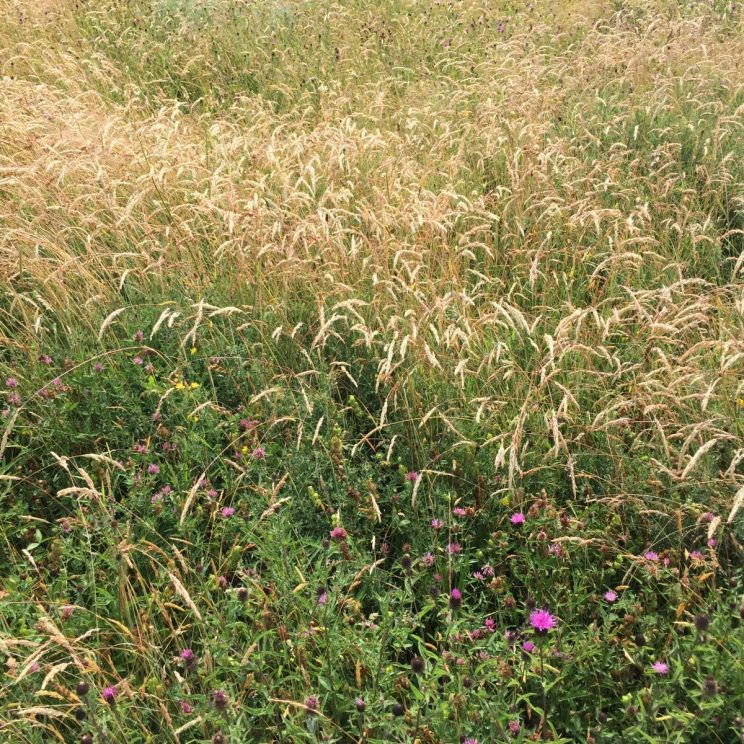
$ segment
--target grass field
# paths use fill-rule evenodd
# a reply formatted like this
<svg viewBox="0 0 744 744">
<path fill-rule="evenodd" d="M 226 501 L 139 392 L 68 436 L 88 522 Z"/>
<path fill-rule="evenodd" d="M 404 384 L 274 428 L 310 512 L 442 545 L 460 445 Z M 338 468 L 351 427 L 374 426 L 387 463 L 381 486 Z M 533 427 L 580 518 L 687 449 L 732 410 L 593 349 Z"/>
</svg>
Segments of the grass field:
<svg viewBox="0 0 744 744">
<path fill-rule="evenodd" d="M 0 0 L 0 741 L 11 744 L 175 742 L 488 744 L 506 742 L 733 744 L 744 740 L 744 15 L 741 3 L 688 0 L 512 1 L 506 0 Z"/>
</svg>

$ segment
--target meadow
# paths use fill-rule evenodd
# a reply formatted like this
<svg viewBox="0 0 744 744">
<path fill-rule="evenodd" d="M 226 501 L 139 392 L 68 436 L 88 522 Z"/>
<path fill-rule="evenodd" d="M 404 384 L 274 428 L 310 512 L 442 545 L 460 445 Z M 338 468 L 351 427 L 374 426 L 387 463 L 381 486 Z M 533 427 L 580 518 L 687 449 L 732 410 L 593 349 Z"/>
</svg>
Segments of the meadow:
<svg viewBox="0 0 744 744">
<path fill-rule="evenodd" d="M 476 744 L 541 741 L 595 744 L 733 744 L 744 741 L 744 14 L 740 2 L 713 0 L 0 0 L 0 741 L 15 744 L 251 743 Z"/>
</svg>

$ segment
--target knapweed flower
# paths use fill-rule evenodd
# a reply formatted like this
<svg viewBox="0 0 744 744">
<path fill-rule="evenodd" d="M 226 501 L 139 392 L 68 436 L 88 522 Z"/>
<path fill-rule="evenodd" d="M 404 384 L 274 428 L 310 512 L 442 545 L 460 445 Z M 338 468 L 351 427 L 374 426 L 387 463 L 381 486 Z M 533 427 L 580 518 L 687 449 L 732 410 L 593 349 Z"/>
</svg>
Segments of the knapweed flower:
<svg viewBox="0 0 744 744">
<path fill-rule="evenodd" d="M 457 609 L 461 606 L 462 600 L 462 596 L 461 591 L 457 588 L 452 588 L 450 595 L 449 604 L 452 609 Z"/>
<path fill-rule="evenodd" d="M 306 698 L 305 702 L 305 706 L 308 712 L 313 713 L 317 712 L 319 708 L 319 701 L 316 695 L 311 695 Z"/>
<path fill-rule="evenodd" d="M 187 668 L 191 669 L 197 665 L 198 660 L 195 654 L 192 649 L 188 648 L 181 651 L 180 656 L 184 663 Z"/>
<path fill-rule="evenodd" d="M 98 373 L 102 372 L 104 369 L 104 365 L 100 362 L 96 362 L 93 367 L 94 371 Z"/>
<path fill-rule="evenodd" d="M 434 564 L 435 560 L 434 556 L 431 552 L 427 552 L 422 558 L 421 560 L 424 566 L 430 567 Z"/>
<path fill-rule="evenodd" d="M 702 552 L 698 550 L 694 550 L 690 552 L 689 556 L 691 560 L 695 562 L 701 561 L 705 560 Z"/>
<path fill-rule="evenodd" d="M 228 506 L 224 506 L 220 511 L 223 518 L 228 518 L 234 515 L 236 511 L 234 507 Z"/>
<path fill-rule="evenodd" d="M 714 537 L 710 537 L 707 541 L 707 543 L 708 547 L 713 548 L 717 547 L 718 542 L 716 538 Z"/>
<path fill-rule="evenodd" d="M 118 693 L 116 686 L 106 686 L 102 692 L 102 696 L 106 703 L 112 706 L 115 702 L 116 697 Z"/>
<path fill-rule="evenodd" d="M 614 603 L 617 600 L 618 596 L 616 592 L 612 590 L 608 590 L 603 595 L 605 600 L 610 603 Z"/>
<path fill-rule="evenodd" d="M 74 610 L 74 606 L 70 605 L 63 605 L 60 610 L 60 615 L 62 620 L 68 620 L 72 615 Z"/>
<path fill-rule="evenodd" d="M 144 363 L 143 359 L 139 356 L 135 356 L 132 360 L 134 364 L 138 366 L 142 366 Z"/>
<path fill-rule="evenodd" d="M 414 471 L 409 471 L 406 475 L 406 479 L 408 482 L 415 483 L 419 478 L 420 477 L 418 472 Z"/>
<path fill-rule="evenodd" d="M 17 388 L 18 384 L 18 383 L 17 379 L 13 377 L 10 377 L 6 379 L 5 384 L 7 388 L 12 389 L 13 389 Z"/>
<path fill-rule="evenodd" d="M 213 701 L 216 708 L 221 711 L 225 710 L 228 704 L 228 698 L 226 694 L 223 690 L 216 690 L 213 694 Z"/>
<path fill-rule="evenodd" d="M 645 559 L 651 562 L 657 562 L 659 558 L 658 554 L 656 552 L 652 551 L 647 551 L 644 555 Z"/>
<path fill-rule="evenodd" d="M 465 739 L 463 743 L 464 744 L 478 744 L 478 741 L 474 738 L 470 737 L 466 739 Z"/>
<path fill-rule="evenodd" d="M 259 460 L 264 459 L 266 455 L 266 452 L 264 448 L 259 446 L 253 451 L 252 455 L 254 459 Z"/>
<path fill-rule="evenodd" d="M 561 557 L 563 554 L 563 549 L 561 544 L 556 542 L 551 542 L 548 548 L 548 553 L 557 557 Z"/>
<path fill-rule="evenodd" d="M 529 622 L 538 634 L 544 634 L 556 626 L 556 618 L 545 609 L 541 609 L 531 612 L 529 618 Z"/>
<path fill-rule="evenodd" d="M 494 632 L 496 627 L 496 624 L 494 619 L 489 617 L 485 619 L 484 623 L 484 627 L 490 632 Z"/>
<path fill-rule="evenodd" d="M 453 510 L 453 514 L 460 517 L 465 516 L 467 512 L 464 508 L 460 507 L 455 507 Z"/>
<path fill-rule="evenodd" d="M 530 641 L 526 641 L 522 644 L 522 648 L 525 652 L 530 653 L 535 650 L 535 645 L 531 642 Z"/>
<path fill-rule="evenodd" d="M 656 661 L 651 665 L 651 669 L 657 674 L 662 676 L 668 674 L 669 669 L 668 664 L 662 661 Z"/>
<path fill-rule="evenodd" d="M 319 595 L 318 594 L 317 604 L 321 606 L 325 605 L 328 601 L 329 597 L 328 593 L 324 590 L 323 589 Z"/>
<path fill-rule="evenodd" d="M 7 403 L 12 406 L 21 406 L 21 399 L 18 393 L 12 392 L 7 397 Z"/>
<path fill-rule="evenodd" d="M 346 540 L 348 536 L 347 531 L 342 527 L 338 526 L 333 528 L 330 532 L 330 537 L 334 540 L 340 542 Z"/>
<path fill-rule="evenodd" d="M 144 333 L 142 330 L 138 330 L 135 334 L 133 339 L 137 342 L 139 342 L 143 341 L 144 337 Z"/>
<path fill-rule="evenodd" d="M 521 727 L 520 721 L 510 721 L 508 725 L 509 731 L 514 735 L 519 734 Z"/>
<path fill-rule="evenodd" d="M 430 524 L 431 528 L 435 530 L 439 530 L 443 528 L 444 524 L 441 519 L 435 518 L 431 520 Z"/>
<path fill-rule="evenodd" d="M 447 552 L 451 555 L 459 555 L 462 551 L 462 546 L 458 543 L 449 543 L 447 546 Z"/>
<path fill-rule="evenodd" d="M 192 714 L 193 709 L 189 702 L 183 699 L 180 703 L 181 712 L 186 715 Z"/>
<path fill-rule="evenodd" d="M 695 626 L 698 631 L 702 633 L 708 631 L 710 623 L 710 619 L 708 615 L 703 613 L 695 616 L 694 620 Z"/>
<path fill-rule="evenodd" d="M 147 467 L 147 472 L 152 475 L 159 474 L 160 470 L 160 468 L 157 464 L 153 463 L 152 463 Z"/>
<path fill-rule="evenodd" d="M 366 708 L 366 704 L 362 697 L 358 697 L 355 701 L 355 705 L 358 712 L 363 713 Z"/>
<path fill-rule="evenodd" d="M 43 354 L 39 356 L 39 360 L 42 364 L 47 365 L 47 366 L 52 364 L 52 357 L 46 354 Z"/>
<path fill-rule="evenodd" d="M 526 520 L 525 515 L 521 512 L 517 512 L 511 516 L 510 520 L 513 525 L 518 525 L 523 524 Z"/>
</svg>

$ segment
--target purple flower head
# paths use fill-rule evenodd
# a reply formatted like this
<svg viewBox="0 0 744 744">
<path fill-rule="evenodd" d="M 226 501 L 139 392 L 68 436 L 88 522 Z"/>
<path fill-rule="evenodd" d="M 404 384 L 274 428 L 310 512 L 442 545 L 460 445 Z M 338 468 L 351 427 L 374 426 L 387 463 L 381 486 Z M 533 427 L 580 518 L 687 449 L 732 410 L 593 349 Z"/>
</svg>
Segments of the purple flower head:
<svg viewBox="0 0 744 744">
<path fill-rule="evenodd" d="M 529 641 L 525 641 L 522 645 L 523 650 L 528 653 L 530 653 L 535 650 L 535 645 L 531 642 Z"/>
<path fill-rule="evenodd" d="M 342 527 L 338 526 L 333 528 L 330 532 L 330 537 L 334 540 L 340 542 L 344 541 L 348 536 L 348 532 Z"/>
<path fill-rule="evenodd" d="M 143 359 L 139 356 L 135 356 L 132 360 L 134 364 L 138 366 L 142 366 L 144 363 Z"/>
<path fill-rule="evenodd" d="M 47 366 L 52 364 L 52 359 L 49 355 L 43 354 L 39 356 L 39 360 L 42 364 L 47 365 Z"/>
<path fill-rule="evenodd" d="M 461 592 L 458 588 L 454 588 L 451 590 L 449 604 L 452 609 L 457 609 L 461 606 L 462 600 L 462 596 Z"/>
<path fill-rule="evenodd" d="M 563 549 L 561 544 L 556 542 L 551 542 L 548 548 L 548 553 L 557 557 L 561 557 L 563 554 Z"/>
<path fill-rule="evenodd" d="M 444 524 L 441 519 L 435 518 L 431 520 L 430 525 L 434 530 L 439 530 L 443 528 Z"/>
<path fill-rule="evenodd" d="M 513 525 L 518 525 L 523 524 L 526 520 L 525 515 L 521 512 L 517 512 L 511 516 L 510 520 Z"/>
<path fill-rule="evenodd" d="M 158 465 L 154 463 L 152 463 L 147 467 L 147 472 L 152 475 L 158 474 L 160 471 L 160 469 Z"/>
<path fill-rule="evenodd" d="M 464 740 L 463 744 L 478 744 L 478 742 L 475 738 L 469 737 Z"/>
<path fill-rule="evenodd" d="M 259 460 L 264 459 L 266 455 L 266 451 L 263 447 L 259 446 L 253 451 L 252 455 L 254 459 Z"/>
<path fill-rule="evenodd" d="M 72 615 L 74 610 L 74 606 L 70 605 L 63 605 L 60 610 L 60 615 L 62 620 L 68 620 Z"/>
<path fill-rule="evenodd" d="M 455 507 L 453 510 L 453 514 L 458 517 L 465 516 L 467 512 L 464 508 L 460 507 Z"/>
<path fill-rule="evenodd" d="M 17 388 L 18 384 L 18 383 L 17 379 L 13 377 L 10 377 L 6 379 L 5 383 L 6 387 L 12 389 Z"/>
<path fill-rule="evenodd" d="M 544 634 L 556 626 L 556 618 L 545 609 L 540 609 L 532 612 L 529 617 L 529 624 L 535 629 L 538 634 Z"/>
<path fill-rule="evenodd" d="M 142 330 L 138 330 L 135 334 L 134 339 L 137 342 L 142 342 L 144 338 L 144 333 Z"/>
<path fill-rule="evenodd" d="M 428 552 L 421 558 L 423 565 L 429 567 L 433 565 L 435 561 L 434 556 L 431 552 Z"/>
<path fill-rule="evenodd" d="M 183 699 L 180 703 L 181 712 L 186 715 L 192 714 L 193 709 L 189 702 Z"/>
<path fill-rule="evenodd" d="M 16 406 L 20 406 L 21 402 L 21 398 L 17 393 L 13 392 L 7 396 L 7 401 L 9 405 Z"/>
<path fill-rule="evenodd" d="M 610 603 L 614 603 L 617 600 L 618 596 L 616 592 L 612 590 L 607 590 L 603 596 L 606 601 Z"/>
<path fill-rule="evenodd" d="M 710 537 L 707 541 L 707 543 L 708 547 L 713 548 L 717 547 L 718 542 L 716 538 L 714 537 Z"/>
<path fill-rule="evenodd" d="M 651 665 L 651 669 L 657 674 L 662 676 L 668 674 L 669 669 L 668 664 L 662 661 L 656 661 Z"/>
<path fill-rule="evenodd" d="M 657 562 L 659 557 L 657 553 L 653 551 L 647 551 L 644 555 L 645 559 L 651 562 Z"/>
<path fill-rule="evenodd" d="M 110 705 L 114 705 L 116 697 L 118 693 L 116 686 L 106 686 L 102 692 L 102 698 Z"/>
<path fill-rule="evenodd" d="M 102 372 L 104 369 L 104 365 L 100 362 L 96 362 L 93 367 L 94 371 L 98 373 Z"/>
<path fill-rule="evenodd" d="M 414 483 L 420 478 L 419 473 L 415 471 L 410 471 L 406 474 L 406 478 L 408 482 Z"/>
<path fill-rule="evenodd" d="M 184 663 L 187 668 L 192 669 L 196 666 L 198 660 L 195 654 L 192 649 L 188 648 L 183 650 L 180 654 L 180 656 Z"/>
<path fill-rule="evenodd" d="M 366 705 L 365 701 L 360 697 L 358 697 L 355 702 L 355 704 L 357 711 L 361 713 L 365 711 Z"/>
<path fill-rule="evenodd" d="M 515 735 L 519 733 L 521 729 L 521 724 L 517 720 L 509 722 L 508 726 L 510 733 Z"/>
<path fill-rule="evenodd" d="M 493 618 L 487 617 L 484 622 L 484 627 L 490 632 L 494 632 L 496 627 L 496 624 Z"/>
<path fill-rule="evenodd" d="M 690 552 L 689 556 L 692 561 L 700 561 L 704 560 L 704 557 L 701 551 L 697 550 L 694 550 Z"/>
<path fill-rule="evenodd" d="M 328 594 L 324 589 L 319 595 L 318 597 L 317 604 L 321 606 L 326 604 L 329 598 Z"/>
<path fill-rule="evenodd" d="M 316 695 L 311 695 L 306 698 L 305 702 L 305 706 L 308 712 L 313 713 L 317 712 L 319 708 L 319 701 Z"/>
<path fill-rule="evenodd" d="M 447 546 L 447 552 L 451 555 L 459 555 L 462 551 L 462 546 L 458 543 L 449 543 Z"/>
<path fill-rule="evenodd" d="M 228 698 L 226 693 L 222 690 L 216 690 L 213 694 L 213 700 L 215 707 L 219 710 L 223 710 L 227 707 L 228 703 Z"/>
<path fill-rule="evenodd" d="M 220 511 L 223 518 L 228 518 L 234 515 L 236 511 L 234 507 L 228 506 L 224 506 Z"/>
</svg>

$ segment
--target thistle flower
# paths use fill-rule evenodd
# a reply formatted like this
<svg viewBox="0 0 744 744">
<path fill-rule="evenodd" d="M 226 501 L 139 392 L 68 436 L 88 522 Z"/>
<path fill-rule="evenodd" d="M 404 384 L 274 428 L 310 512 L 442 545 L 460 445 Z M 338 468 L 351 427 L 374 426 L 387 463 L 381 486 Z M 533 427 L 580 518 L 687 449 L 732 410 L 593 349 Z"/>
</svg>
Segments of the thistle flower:
<svg viewBox="0 0 744 744">
<path fill-rule="evenodd" d="M 319 701 L 316 695 L 309 695 L 306 699 L 304 704 L 308 712 L 312 714 L 318 711 L 319 707 Z"/>
<path fill-rule="evenodd" d="M 430 552 L 427 552 L 421 559 L 423 565 L 429 567 L 433 565 L 435 561 L 434 555 Z"/>
<path fill-rule="evenodd" d="M 439 530 L 443 528 L 444 524 L 441 519 L 435 518 L 431 520 L 430 524 L 431 528 L 435 530 Z"/>
<path fill-rule="evenodd" d="M 7 388 L 12 389 L 13 389 L 17 388 L 18 384 L 18 383 L 17 379 L 13 377 L 10 377 L 6 379 L 5 384 Z"/>
<path fill-rule="evenodd" d="M 254 450 L 252 454 L 253 458 L 257 460 L 261 460 L 265 458 L 266 452 L 263 447 L 259 446 Z"/>
<path fill-rule="evenodd" d="M 182 700 L 180 703 L 181 712 L 186 715 L 188 715 L 193 712 L 193 708 L 188 701 Z"/>
<path fill-rule="evenodd" d="M 213 701 L 216 708 L 221 711 L 225 710 L 228 704 L 228 698 L 226 694 L 223 690 L 216 690 L 213 694 Z"/>
<path fill-rule="evenodd" d="M 556 626 L 556 618 L 545 609 L 532 611 L 529 617 L 529 622 L 538 634 L 543 635 Z"/>
<path fill-rule="evenodd" d="M 450 595 L 449 604 L 452 609 L 457 609 L 461 606 L 462 600 L 462 594 L 458 588 L 453 588 Z"/>
<path fill-rule="evenodd" d="M 510 517 L 510 520 L 513 525 L 518 525 L 523 524 L 526 520 L 525 515 L 521 512 L 517 512 Z"/>
<path fill-rule="evenodd" d="M 118 692 L 116 686 L 108 686 L 103 689 L 102 694 L 104 701 L 110 705 L 114 705 Z"/>
<path fill-rule="evenodd" d="M 616 592 L 612 590 L 607 590 L 603 596 L 606 601 L 610 603 L 614 603 L 617 600 L 618 596 Z"/>
<path fill-rule="evenodd" d="M 668 664 L 662 661 L 656 661 L 651 665 L 651 669 L 658 675 L 662 676 L 668 674 L 669 669 Z"/>
<path fill-rule="evenodd" d="M 529 641 L 525 641 L 522 645 L 523 650 L 528 653 L 530 653 L 535 650 L 535 645 L 531 642 Z"/>
<path fill-rule="evenodd" d="M 366 708 L 366 704 L 362 697 L 358 697 L 355 701 L 355 705 L 358 712 L 362 713 L 364 712 Z"/>
<path fill-rule="evenodd" d="M 651 562 L 657 562 L 659 558 L 658 554 L 656 552 L 652 551 L 647 551 L 644 555 L 645 559 Z"/>
<path fill-rule="evenodd" d="M 348 533 L 343 527 L 337 526 L 330 531 L 330 535 L 331 539 L 339 542 L 344 541 L 348 537 Z"/>
<path fill-rule="evenodd" d="M 415 483 L 419 478 L 420 477 L 418 472 L 414 471 L 409 471 L 406 475 L 406 479 L 408 482 Z"/>
<path fill-rule="evenodd" d="M 234 507 L 228 506 L 224 506 L 220 511 L 223 518 L 228 518 L 234 515 L 236 511 Z"/>
<path fill-rule="evenodd" d="M 153 463 L 152 463 L 148 466 L 147 471 L 149 474 L 154 475 L 159 474 L 160 470 L 160 468 L 157 464 Z"/>
</svg>

